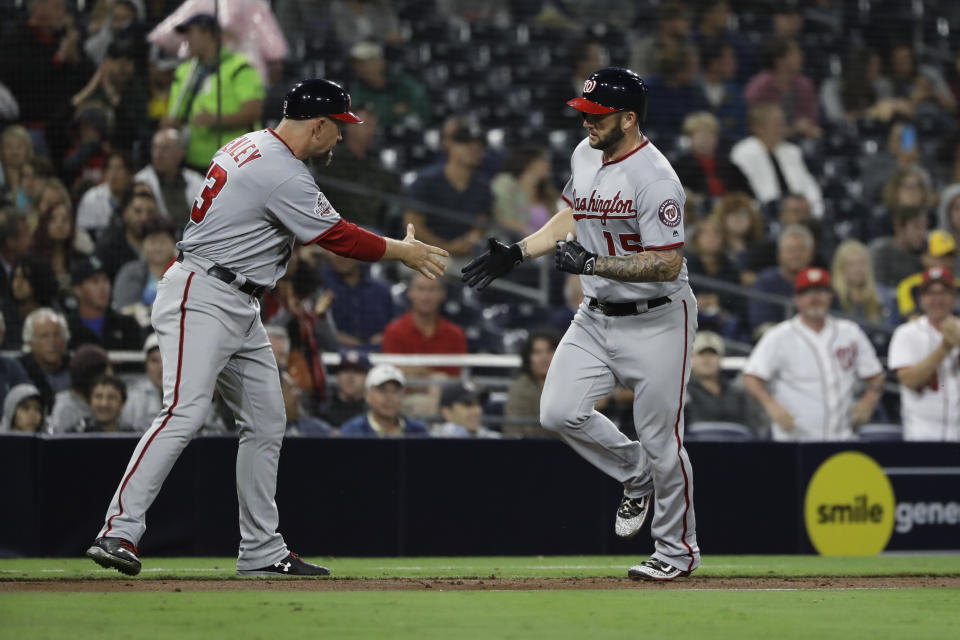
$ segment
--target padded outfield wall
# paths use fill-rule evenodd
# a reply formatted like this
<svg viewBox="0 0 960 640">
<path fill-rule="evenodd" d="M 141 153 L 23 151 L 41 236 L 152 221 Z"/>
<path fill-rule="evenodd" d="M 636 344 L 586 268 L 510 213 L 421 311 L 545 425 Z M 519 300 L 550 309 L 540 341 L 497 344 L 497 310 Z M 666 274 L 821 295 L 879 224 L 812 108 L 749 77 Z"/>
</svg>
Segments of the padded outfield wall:
<svg viewBox="0 0 960 640">
<path fill-rule="evenodd" d="M 631 542 L 618 541 L 611 526 L 621 489 L 559 442 L 547 440 L 370 440 L 287 438 L 282 451 L 277 499 L 280 509 L 280 529 L 292 547 L 305 555 L 382 556 L 561 554 L 647 554 L 651 548 L 646 530 Z M 811 506 L 814 521 L 829 535 L 853 536 L 855 546 L 861 531 L 879 531 L 887 551 L 960 549 L 960 443 L 880 443 L 816 444 L 695 442 L 687 445 L 693 465 L 699 541 L 704 554 L 815 553 L 804 512 L 811 479 L 824 462 L 839 452 L 859 451 L 870 457 L 892 488 L 889 504 L 877 495 L 877 486 L 854 474 L 841 481 L 827 478 L 831 498 Z M 2 436 L 0 444 L 0 554 L 11 556 L 80 556 L 99 528 L 106 508 L 138 438 L 126 436 Z M 200 437 L 186 447 L 148 516 L 148 530 L 140 546 L 143 555 L 234 555 L 238 545 L 235 473 L 236 438 Z"/>
</svg>

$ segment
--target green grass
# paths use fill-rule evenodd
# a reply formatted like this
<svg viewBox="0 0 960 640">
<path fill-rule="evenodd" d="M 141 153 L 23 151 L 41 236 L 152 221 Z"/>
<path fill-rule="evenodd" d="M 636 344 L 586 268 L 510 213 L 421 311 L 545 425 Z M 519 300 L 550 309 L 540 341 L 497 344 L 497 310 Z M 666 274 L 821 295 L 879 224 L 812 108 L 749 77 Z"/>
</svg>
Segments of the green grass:
<svg viewBox="0 0 960 640">
<path fill-rule="evenodd" d="M 501 577 L 624 577 L 626 568 L 644 558 L 636 556 L 566 556 L 558 557 L 358 558 L 311 558 L 332 569 L 337 578 L 383 578 L 486 577 L 492 574 Z M 765 556 L 705 556 L 696 576 L 731 577 L 869 576 L 876 575 L 960 575 L 960 555 L 885 555 L 874 557 Z M 83 578 L 119 578 L 118 572 L 101 568 L 86 558 L 32 558 L 0 560 L 0 580 Z M 231 558 L 168 558 L 146 557 L 140 578 L 151 579 L 168 578 L 219 579 L 235 577 L 235 560 Z"/>
<path fill-rule="evenodd" d="M 568 640 L 707 638 L 714 640 L 840 638 L 844 640 L 954 638 L 960 618 L 960 588 L 771 591 L 622 589 L 608 590 L 447 591 L 439 585 L 428 591 L 274 591 L 249 580 L 249 591 L 173 591 L 174 585 L 152 592 L 74 593 L 0 593 L 0 640 L 113 638 L 240 639 L 334 638 L 447 639 L 502 638 Z M 638 557 L 579 557 L 409 558 L 312 558 L 333 567 L 336 576 L 345 578 L 524 577 L 622 577 Z M 707 556 L 696 575 L 720 577 L 782 577 L 898 575 L 960 575 L 960 555 L 841 558 L 806 556 Z M 95 578 L 128 582 L 132 580 L 82 558 L 63 559 L 17 559 L 0 561 L 0 580 Z M 163 578 L 217 579 L 234 577 L 233 558 L 147 558 L 140 579 Z"/>
<path fill-rule="evenodd" d="M 900 590 L 763 592 L 731 591 L 648 591 L 428 592 L 279 593 L 267 592 L 80 594 L 7 594 L 0 597 L 0 638 L 41 638 L 79 640 L 84 638 L 271 639 L 306 638 L 453 638 L 464 640 L 487 638 L 549 639 L 708 638 L 719 640 L 749 638 L 842 638 L 846 640 L 953 638 L 960 605 L 960 589 L 904 589 Z"/>
</svg>

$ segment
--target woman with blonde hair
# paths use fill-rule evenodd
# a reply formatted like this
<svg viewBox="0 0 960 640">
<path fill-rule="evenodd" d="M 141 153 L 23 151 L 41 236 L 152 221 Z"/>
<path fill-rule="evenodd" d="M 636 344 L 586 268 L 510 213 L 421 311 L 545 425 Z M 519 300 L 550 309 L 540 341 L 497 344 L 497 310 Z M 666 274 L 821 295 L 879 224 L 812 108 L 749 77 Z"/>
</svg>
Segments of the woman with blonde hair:
<svg viewBox="0 0 960 640">
<path fill-rule="evenodd" d="M 29 195 L 23 183 L 22 174 L 24 168 L 33 157 L 34 151 L 33 143 L 28 132 L 24 127 L 17 125 L 12 125 L 5 128 L 0 136 L 0 196 L 12 203 L 17 210 L 23 212 L 29 211 L 30 206 Z"/>
<path fill-rule="evenodd" d="M 765 237 L 763 218 L 759 209 L 752 198 L 743 192 L 734 192 L 719 198 L 709 217 L 718 223 L 723 232 L 728 255 L 738 267 L 742 268 L 748 250 L 753 246 L 763 241 Z M 752 283 L 742 283 L 751 287 Z"/>
<path fill-rule="evenodd" d="M 886 322 L 883 298 L 892 299 L 892 293 L 876 284 L 873 268 L 868 249 L 864 244 L 856 240 L 849 239 L 842 242 L 835 251 L 831 269 L 831 279 L 836 295 L 837 304 L 843 312 L 853 317 L 856 321 L 880 324 Z"/>
</svg>

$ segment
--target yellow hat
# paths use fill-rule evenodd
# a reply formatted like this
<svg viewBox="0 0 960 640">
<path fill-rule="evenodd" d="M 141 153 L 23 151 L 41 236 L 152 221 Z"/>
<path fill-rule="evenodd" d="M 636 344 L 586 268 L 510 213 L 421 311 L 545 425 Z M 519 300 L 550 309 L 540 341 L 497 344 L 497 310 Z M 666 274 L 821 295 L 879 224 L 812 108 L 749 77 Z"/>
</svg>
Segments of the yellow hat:
<svg viewBox="0 0 960 640">
<path fill-rule="evenodd" d="M 941 257 L 957 251 L 957 246 L 953 236 L 948 232 L 940 229 L 929 232 L 928 239 L 927 250 L 928 254 L 934 257 Z"/>
</svg>

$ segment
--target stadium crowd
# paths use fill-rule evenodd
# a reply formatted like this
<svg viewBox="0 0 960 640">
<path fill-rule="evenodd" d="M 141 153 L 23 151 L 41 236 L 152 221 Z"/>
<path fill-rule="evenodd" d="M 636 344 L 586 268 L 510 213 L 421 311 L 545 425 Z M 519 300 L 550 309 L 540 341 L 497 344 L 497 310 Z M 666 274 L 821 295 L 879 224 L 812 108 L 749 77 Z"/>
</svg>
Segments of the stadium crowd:
<svg viewBox="0 0 960 640">
<path fill-rule="evenodd" d="M 960 266 L 960 127 L 956 126 L 960 93 L 960 5 L 944 0 L 849 2 L 841 0 L 701 0 L 573 3 L 565 0 L 272 0 L 226 0 L 218 18 L 208 0 L 0 0 L 0 268 L 0 430 L 63 432 L 145 431 L 161 407 L 162 364 L 150 325 L 150 308 L 215 150 L 242 133 L 278 122 L 283 93 L 301 77 L 322 76 L 345 84 L 364 123 L 347 129 L 329 167 L 311 162 L 311 172 L 344 218 L 395 237 L 411 221 L 420 240 L 449 249 L 451 277 L 442 283 L 298 246 L 284 278 L 261 302 L 280 370 L 290 434 L 328 436 L 548 437 L 539 424 L 539 394 L 554 348 L 583 297 L 577 279 L 519 269 L 512 287 L 465 291 L 454 276 L 490 235 L 518 238 L 541 226 L 557 208 L 571 150 L 582 138 L 581 119 L 565 102 L 580 92 L 586 73 L 605 65 L 628 66 L 646 77 L 650 98 L 644 133 L 669 156 L 686 190 L 686 260 L 700 311 L 686 414 L 689 437 L 840 439 L 859 437 L 960 440 L 960 325 L 953 272 Z M 461 367 L 371 365 L 369 354 L 517 353 L 523 367 L 501 390 L 478 388 Z M 632 435 L 631 392 L 605 398 L 597 407 Z M 214 396 L 204 431 L 230 432 L 233 418 Z M 110 359 L 114 351 L 140 351 L 144 366 L 133 373 Z M 747 354 L 743 377 L 720 367 L 723 356 Z M 328 372 L 322 353 L 340 352 L 342 364 Z M 540 288 L 540 302 L 517 291 Z"/>
</svg>

